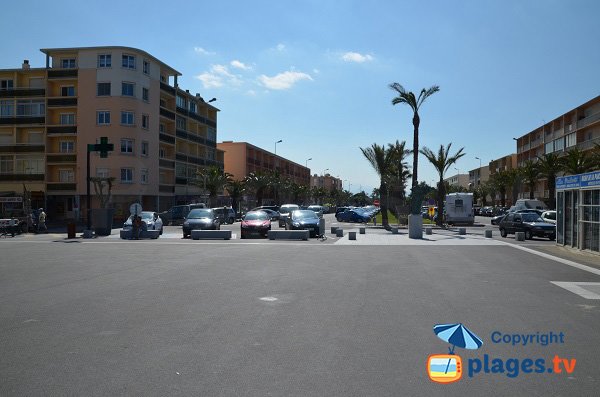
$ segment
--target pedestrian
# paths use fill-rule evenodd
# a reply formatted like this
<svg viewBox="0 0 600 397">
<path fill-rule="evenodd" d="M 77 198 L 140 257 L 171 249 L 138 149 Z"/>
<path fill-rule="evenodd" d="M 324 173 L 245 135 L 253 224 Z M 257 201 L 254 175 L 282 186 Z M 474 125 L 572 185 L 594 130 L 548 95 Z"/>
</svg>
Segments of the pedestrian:
<svg viewBox="0 0 600 397">
<path fill-rule="evenodd" d="M 38 218 L 38 233 L 43 233 L 41 232 L 47 233 L 47 229 L 46 222 L 47 218 L 46 213 L 45 213 L 43 208 L 38 209 L 40 212 Z"/>
</svg>

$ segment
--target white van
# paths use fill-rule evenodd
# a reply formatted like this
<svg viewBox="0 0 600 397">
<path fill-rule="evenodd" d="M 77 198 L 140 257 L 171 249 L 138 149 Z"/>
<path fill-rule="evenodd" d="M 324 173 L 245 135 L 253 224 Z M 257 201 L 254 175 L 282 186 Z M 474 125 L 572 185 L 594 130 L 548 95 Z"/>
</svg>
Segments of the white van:
<svg viewBox="0 0 600 397">
<path fill-rule="evenodd" d="M 535 199 L 518 199 L 514 205 L 515 211 L 522 210 L 531 209 L 535 209 L 544 211 L 548 209 L 547 205 L 543 202 L 539 200 Z"/>
<path fill-rule="evenodd" d="M 474 225 L 473 193 L 451 193 L 446 195 L 445 206 L 445 221 L 449 224 L 463 224 Z"/>
</svg>

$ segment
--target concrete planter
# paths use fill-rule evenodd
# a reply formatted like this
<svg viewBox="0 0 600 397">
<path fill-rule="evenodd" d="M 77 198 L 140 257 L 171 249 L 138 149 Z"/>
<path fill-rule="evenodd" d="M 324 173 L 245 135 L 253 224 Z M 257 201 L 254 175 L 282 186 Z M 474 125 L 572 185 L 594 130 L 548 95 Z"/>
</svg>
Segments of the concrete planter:
<svg viewBox="0 0 600 397">
<path fill-rule="evenodd" d="M 113 222 L 113 218 L 115 211 L 115 210 L 111 208 L 106 209 L 91 209 L 92 228 L 96 235 L 107 236 L 111 234 L 112 230 Z"/>
<path fill-rule="evenodd" d="M 423 239 L 423 219 L 421 214 L 409 214 L 408 218 L 409 238 L 414 239 Z"/>
</svg>

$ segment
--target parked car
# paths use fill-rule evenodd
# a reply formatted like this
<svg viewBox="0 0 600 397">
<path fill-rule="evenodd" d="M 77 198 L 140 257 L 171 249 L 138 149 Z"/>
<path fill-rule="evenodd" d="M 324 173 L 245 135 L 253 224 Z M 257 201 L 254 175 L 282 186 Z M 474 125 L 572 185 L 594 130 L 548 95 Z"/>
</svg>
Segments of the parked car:
<svg viewBox="0 0 600 397">
<path fill-rule="evenodd" d="M 315 212 L 321 219 L 323 216 L 324 211 L 322 206 L 318 205 L 309 205 L 307 208 L 307 210 L 311 210 Z"/>
<path fill-rule="evenodd" d="M 500 236 L 505 237 L 509 234 L 513 234 L 516 232 L 525 232 L 525 239 L 531 239 L 533 236 L 544 237 L 554 240 L 556 236 L 556 226 L 553 224 L 545 222 L 536 212 L 525 212 L 521 213 L 517 212 L 508 213 L 499 224 Z"/>
<path fill-rule="evenodd" d="M 280 216 L 279 219 L 279 227 L 285 227 L 286 223 L 286 219 L 290 214 L 292 212 L 301 208 L 298 205 L 294 204 L 283 204 L 279 209 Z"/>
<path fill-rule="evenodd" d="M 201 208 L 206 208 L 206 205 L 202 203 L 194 203 L 196 204 L 177 205 L 172 207 L 168 210 L 164 212 L 159 213 L 159 215 L 163 220 L 164 224 L 169 225 L 182 225 L 187 216 L 192 209 Z"/>
<path fill-rule="evenodd" d="M 344 207 L 337 207 L 335 213 L 336 218 L 338 214 L 341 213 L 345 212 L 347 210 L 352 209 L 352 207 L 342 206 Z"/>
<path fill-rule="evenodd" d="M 247 213 L 244 217 L 241 222 L 241 229 L 240 238 L 244 239 L 252 235 L 255 235 L 267 237 L 269 229 L 271 231 L 271 219 L 268 213 L 264 209 L 257 211 L 251 211 Z"/>
<path fill-rule="evenodd" d="M 554 210 L 547 210 L 549 211 L 544 211 L 541 215 L 541 217 L 545 222 L 554 224 L 555 226 L 557 221 L 556 216 L 556 211 Z"/>
<path fill-rule="evenodd" d="M 216 208 L 212 208 L 216 215 L 219 219 L 221 224 L 232 224 L 234 223 L 236 218 L 236 214 L 232 207 L 217 207 Z"/>
<path fill-rule="evenodd" d="M 336 214 L 336 219 L 340 222 L 352 222 L 365 223 L 369 222 L 372 217 L 367 213 L 356 208 L 354 209 L 350 209 L 345 211 L 341 213 Z"/>
<path fill-rule="evenodd" d="M 191 230 L 220 230 L 220 221 L 212 209 L 195 209 L 191 210 L 183 223 L 183 237 L 185 238 L 191 235 Z"/>
<path fill-rule="evenodd" d="M 319 223 L 320 219 L 314 211 L 310 210 L 296 210 L 292 211 L 288 217 L 286 217 L 286 224 L 285 226 L 286 230 L 309 230 L 310 236 L 315 237 L 319 235 L 320 233 Z"/>
<path fill-rule="evenodd" d="M 278 221 L 280 217 L 280 215 L 278 211 L 266 208 L 258 207 L 250 211 L 262 211 L 267 213 L 272 221 Z"/>
<path fill-rule="evenodd" d="M 509 211 L 502 211 L 497 215 L 491 218 L 491 224 L 494 225 L 498 225 L 508 212 Z"/>
<path fill-rule="evenodd" d="M 160 230 L 160 235 L 164 234 L 163 233 L 163 222 L 160 216 L 156 212 L 146 211 L 142 211 L 140 215 L 143 223 L 144 222 L 146 230 Z M 133 214 L 123 223 L 123 229 L 131 229 L 133 226 Z"/>
</svg>

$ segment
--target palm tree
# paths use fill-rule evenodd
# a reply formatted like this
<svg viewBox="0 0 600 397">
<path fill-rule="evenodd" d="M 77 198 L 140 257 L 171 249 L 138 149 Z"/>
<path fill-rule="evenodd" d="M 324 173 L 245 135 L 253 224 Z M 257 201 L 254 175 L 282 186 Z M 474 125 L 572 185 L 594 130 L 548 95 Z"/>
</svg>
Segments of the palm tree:
<svg viewBox="0 0 600 397">
<path fill-rule="evenodd" d="M 232 174 L 225 172 L 217 166 L 211 166 L 209 167 L 199 169 L 196 173 L 197 178 L 189 183 L 199 186 L 203 186 L 209 191 L 209 202 L 211 207 L 216 206 L 216 199 L 218 194 L 223 192 L 225 187 L 231 182 Z"/>
<path fill-rule="evenodd" d="M 555 194 L 556 186 L 555 182 L 557 174 L 562 170 L 562 162 L 558 155 L 554 153 L 549 153 L 551 154 L 546 154 L 542 157 L 538 157 L 538 165 L 541 177 L 545 177 L 547 180 L 549 195 L 549 199 L 547 203 L 550 209 L 554 209 L 556 202 Z"/>
<path fill-rule="evenodd" d="M 506 202 L 506 196 L 507 190 L 511 185 L 511 181 L 509 171 L 505 170 L 501 170 L 491 176 L 490 180 L 495 189 L 500 195 L 501 206 L 505 208 Z"/>
<path fill-rule="evenodd" d="M 418 184 L 418 177 L 417 173 L 418 167 L 419 141 L 419 133 L 420 117 L 418 113 L 419 110 L 424 101 L 430 96 L 439 91 L 439 86 L 435 85 L 426 90 L 423 88 L 417 98 L 413 92 L 406 91 L 404 87 L 398 83 L 389 84 L 389 87 L 397 92 L 398 96 L 392 99 L 392 105 L 401 104 L 406 104 L 413 110 L 413 117 L 412 121 L 413 125 L 413 151 L 412 183 L 411 185 L 414 189 Z"/>
<path fill-rule="evenodd" d="M 482 202 L 482 206 L 486 206 L 487 204 L 487 196 L 489 193 L 489 189 L 487 183 L 482 183 L 484 184 L 481 184 L 475 188 L 475 192 L 476 192 L 478 197 L 480 198 Z"/>
<path fill-rule="evenodd" d="M 531 160 L 526 160 L 523 164 L 519 169 L 520 173 L 528 187 L 529 191 L 529 199 L 535 199 L 534 194 L 535 186 L 539 179 L 540 173 L 539 165 Z"/>
<path fill-rule="evenodd" d="M 563 165 L 563 169 L 566 174 L 574 175 L 589 172 L 594 170 L 595 166 L 594 162 L 594 158 L 587 153 L 589 152 L 582 151 L 577 148 L 575 148 L 568 151 L 565 156 L 560 159 Z"/>
<path fill-rule="evenodd" d="M 235 211 L 239 211 L 238 205 L 240 197 L 242 197 L 246 189 L 244 180 L 231 180 L 225 187 L 232 201 L 232 207 Z"/>
<path fill-rule="evenodd" d="M 383 228 L 390 229 L 388 218 L 388 187 L 390 175 L 394 169 L 397 156 L 395 147 L 391 147 L 380 146 L 375 143 L 373 143 L 371 147 L 363 148 L 359 148 L 379 176 L 380 180 L 380 185 L 379 189 L 380 197 L 380 205 L 382 217 Z"/>
<path fill-rule="evenodd" d="M 412 175 L 408 167 L 408 163 L 403 160 L 411 153 L 411 150 L 405 149 L 406 144 L 405 141 L 399 142 L 398 140 L 393 144 L 388 144 L 388 150 L 393 151 L 395 156 L 393 167 L 390 171 L 388 183 L 389 188 L 388 191 L 394 203 L 389 202 L 388 205 L 393 207 L 393 204 L 400 205 L 404 204 L 407 181 Z"/>
<path fill-rule="evenodd" d="M 445 148 L 441 145 L 436 155 L 430 148 L 425 147 L 419 152 L 424 155 L 434 167 L 439 174 L 438 191 L 437 199 L 438 207 L 438 211 L 437 224 L 441 226 L 443 222 L 442 216 L 444 209 L 445 188 L 444 181 L 444 175 L 446 171 L 462 157 L 467 153 L 463 153 L 464 147 L 459 149 L 454 155 L 450 155 L 450 150 L 453 143 L 449 143 Z"/>
<path fill-rule="evenodd" d="M 265 191 L 269 185 L 270 177 L 260 172 L 250 172 L 244 180 L 248 190 L 252 191 L 256 198 L 256 205 L 258 206 L 262 205 L 264 195 Z"/>
</svg>

